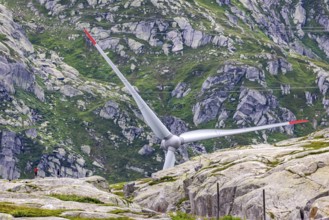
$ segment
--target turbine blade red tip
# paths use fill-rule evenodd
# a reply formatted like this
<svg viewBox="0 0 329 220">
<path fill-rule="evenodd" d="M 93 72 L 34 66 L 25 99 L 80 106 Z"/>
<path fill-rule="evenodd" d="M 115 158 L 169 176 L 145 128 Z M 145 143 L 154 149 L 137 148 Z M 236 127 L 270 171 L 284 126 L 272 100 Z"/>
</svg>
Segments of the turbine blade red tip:
<svg viewBox="0 0 329 220">
<path fill-rule="evenodd" d="M 89 38 L 93 45 L 96 45 L 96 41 L 95 40 L 90 34 L 87 30 L 88 29 L 84 28 L 84 31 L 88 38 Z"/>
<path fill-rule="evenodd" d="M 291 125 L 303 123 L 309 122 L 309 120 L 293 120 L 295 121 L 290 121 L 289 124 Z"/>
</svg>

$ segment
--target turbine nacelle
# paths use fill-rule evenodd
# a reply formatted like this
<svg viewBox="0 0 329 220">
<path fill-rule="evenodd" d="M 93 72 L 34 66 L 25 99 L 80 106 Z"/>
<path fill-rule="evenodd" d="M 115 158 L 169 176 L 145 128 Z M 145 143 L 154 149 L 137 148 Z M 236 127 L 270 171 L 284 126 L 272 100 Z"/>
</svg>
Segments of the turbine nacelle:
<svg viewBox="0 0 329 220">
<path fill-rule="evenodd" d="M 171 135 L 167 137 L 161 141 L 161 147 L 165 148 L 167 151 L 165 158 L 165 162 L 163 168 L 164 169 L 166 169 L 174 166 L 176 161 L 175 156 L 175 151 L 180 147 L 183 142 L 183 138 L 180 137 L 176 135 L 171 134 Z"/>
<path fill-rule="evenodd" d="M 183 145 L 183 138 L 180 137 L 176 135 L 171 134 L 170 136 L 162 140 L 161 143 L 162 146 L 167 149 L 168 147 L 172 147 L 176 149 L 178 149 L 181 145 L 182 143 Z"/>
</svg>

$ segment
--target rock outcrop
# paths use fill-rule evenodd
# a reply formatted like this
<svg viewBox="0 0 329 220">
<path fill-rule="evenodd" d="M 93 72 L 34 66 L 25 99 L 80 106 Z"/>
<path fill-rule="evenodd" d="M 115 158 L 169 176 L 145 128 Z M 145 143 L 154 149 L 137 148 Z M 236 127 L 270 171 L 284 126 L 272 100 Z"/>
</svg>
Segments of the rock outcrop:
<svg viewBox="0 0 329 220">
<path fill-rule="evenodd" d="M 295 115 L 288 109 L 280 107 L 276 97 L 270 94 L 265 94 L 260 92 L 256 90 L 246 88 L 242 88 L 239 99 L 240 101 L 237 107 L 237 111 L 235 113 L 233 117 L 236 121 L 238 125 L 244 125 L 249 122 L 258 126 L 268 124 L 274 123 L 280 121 L 289 121 L 296 120 Z M 293 132 L 292 127 L 286 127 L 280 130 L 285 131 L 292 136 Z M 278 113 L 274 112 L 278 110 Z"/>
<path fill-rule="evenodd" d="M 20 176 L 21 171 L 18 166 L 18 161 L 19 163 L 18 157 L 21 153 L 23 149 L 22 143 L 20 139 L 17 136 L 15 132 L 5 131 L 0 131 L 0 176 L 5 179 L 9 179 L 10 180 L 19 178 Z"/>
<path fill-rule="evenodd" d="M 15 92 L 15 86 L 26 91 L 30 92 L 35 94 L 37 98 L 41 101 L 45 101 L 45 97 L 43 89 L 40 87 L 36 81 L 35 76 L 34 74 L 27 70 L 27 67 L 22 63 L 13 63 L 8 61 L 6 57 L 1 57 L 0 55 L 0 62 L 1 66 L 0 73 L 0 78 L 2 79 L 0 83 L 0 86 L 5 89 L 7 93 L 14 94 Z"/>
<path fill-rule="evenodd" d="M 77 217 L 90 219 L 97 218 L 115 218 L 144 219 L 155 219 L 169 220 L 170 218 L 164 215 L 142 207 L 134 203 L 130 202 L 110 192 L 108 183 L 103 177 L 95 176 L 80 179 L 62 178 L 39 178 L 28 180 L 27 179 L 14 181 L 0 180 L 0 202 L 4 202 L 9 203 L 18 210 L 23 206 L 37 208 L 41 210 L 61 210 L 57 217 L 53 216 L 48 217 L 48 219 L 65 219 Z M 65 196 L 72 199 L 66 199 L 66 201 L 60 200 L 61 196 Z M 78 198 L 82 198 L 80 202 L 73 199 Z M 11 216 L 6 216 L 10 219 Z"/>
<path fill-rule="evenodd" d="M 329 141 L 327 133 L 329 129 L 325 129 L 304 138 L 297 138 L 277 143 L 273 145 L 266 144 L 249 146 L 226 150 L 221 150 L 211 154 L 199 156 L 174 168 L 158 172 L 153 174 L 153 181 L 159 182 L 150 184 L 143 182 L 135 181 L 134 201 L 141 205 L 158 211 L 165 212 L 182 209 L 199 216 L 216 217 L 218 207 L 220 216 L 231 215 L 250 220 L 262 218 L 262 193 L 265 189 L 266 203 L 266 219 L 282 219 L 293 220 L 301 218 L 301 213 L 307 220 L 313 209 L 319 210 L 315 213 L 316 219 L 329 216 L 328 203 L 328 182 L 325 174 L 329 171 Z M 219 187 L 219 207 L 217 205 L 217 183 Z M 198 165 L 202 169 L 195 169 Z"/>
<path fill-rule="evenodd" d="M 240 91 L 235 91 L 240 93 L 235 113 L 232 117 L 237 125 L 244 125 L 248 124 L 261 125 L 284 121 L 294 120 L 296 118 L 290 110 L 279 106 L 279 103 L 277 99 L 270 91 L 266 92 L 261 92 L 256 88 L 244 86 L 244 81 L 257 82 L 260 88 L 266 88 L 265 76 L 264 72 L 254 67 L 245 65 L 237 65 L 227 64 L 218 70 L 216 75 L 207 78 L 203 83 L 201 92 L 202 100 L 195 105 L 193 109 L 194 115 L 193 120 L 195 125 L 199 125 L 206 122 L 218 119 L 217 124 L 221 127 L 225 127 L 225 122 L 228 118 L 228 114 L 223 105 L 236 100 L 231 96 L 238 86 Z M 280 61 L 282 64 L 281 71 L 285 70 L 290 66 L 286 62 Z M 285 128 L 285 130 L 289 135 L 293 134 L 292 128 Z"/>
<path fill-rule="evenodd" d="M 56 148 L 52 154 L 45 154 L 41 156 L 40 162 L 37 166 L 39 169 L 38 176 L 43 177 L 53 176 L 54 177 L 62 177 L 81 178 L 90 176 L 94 173 L 90 169 L 86 168 L 86 163 L 82 156 L 71 152 L 67 152 L 64 148 Z"/>
</svg>

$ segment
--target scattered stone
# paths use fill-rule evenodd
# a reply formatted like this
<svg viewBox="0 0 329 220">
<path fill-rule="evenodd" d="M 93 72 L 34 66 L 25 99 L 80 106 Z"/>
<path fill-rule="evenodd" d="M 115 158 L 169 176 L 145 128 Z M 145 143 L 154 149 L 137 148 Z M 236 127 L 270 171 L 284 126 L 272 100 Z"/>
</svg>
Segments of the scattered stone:
<svg viewBox="0 0 329 220">
<path fill-rule="evenodd" d="M 92 148 L 88 145 L 83 145 L 82 144 L 81 149 L 85 154 L 90 155 L 91 149 Z"/>
<path fill-rule="evenodd" d="M 152 154 L 155 150 L 155 149 L 148 145 L 144 145 L 138 152 L 138 154 L 147 156 L 148 155 Z"/>
<path fill-rule="evenodd" d="M 135 182 L 133 182 L 125 184 L 123 190 L 125 198 L 129 198 L 133 193 L 135 189 Z"/>
</svg>

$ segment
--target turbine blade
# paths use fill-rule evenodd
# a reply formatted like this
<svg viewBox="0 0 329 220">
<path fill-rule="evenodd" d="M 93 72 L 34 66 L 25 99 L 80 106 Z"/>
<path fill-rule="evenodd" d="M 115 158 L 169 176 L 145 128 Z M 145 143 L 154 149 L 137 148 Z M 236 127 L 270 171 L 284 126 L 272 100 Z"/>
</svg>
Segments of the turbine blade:
<svg viewBox="0 0 329 220">
<path fill-rule="evenodd" d="M 165 162 L 163 168 L 163 170 L 166 169 L 173 167 L 174 167 L 175 163 L 175 148 L 171 147 L 169 147 L 165 158 Z"/>
<path fill-rule="evenodd" d="M 238 134 L 267 129 L 284 126 L 298 124 L 308 122 L 308 120 L 296 120 L 294 121 L 286 122 L 260 126 L 254 127 L 245 128 L 237 129 L 205 129 L 186 132 L 181 134 L 180 137 L 183 139 L 181 144 L 197 141 L 226 136 Z"/>
<path fill-rule="evenodd" d="M 144 118 L 146 124 L 148 125 L 158 138 L 163 139 L 171 135 L 171 133 L 156 115 L 140 96 L 120 71 L 108 57 L 101 48 L 96 42 L 95 40 L 85 28 L 84 30 L 85 33 L 92 43 L 103 57 L 110 66 L 128 90 L 134 99 Z"/>
</svg>

